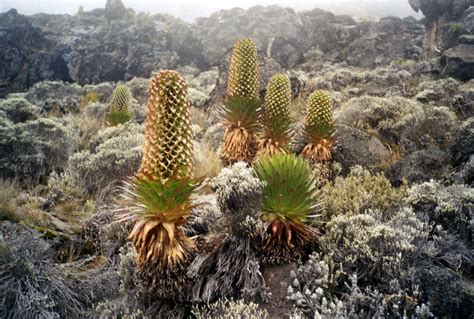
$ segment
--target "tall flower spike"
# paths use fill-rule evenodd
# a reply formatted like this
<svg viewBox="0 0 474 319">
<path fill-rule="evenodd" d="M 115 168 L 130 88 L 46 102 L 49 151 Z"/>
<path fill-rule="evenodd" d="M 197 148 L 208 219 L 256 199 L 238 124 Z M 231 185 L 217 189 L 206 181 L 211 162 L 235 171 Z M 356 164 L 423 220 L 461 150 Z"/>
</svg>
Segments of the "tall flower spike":
<svg viewBox="0 0 474 319">
<path fill-rule="evenodd" d="M 113 92 L 112 99 L 109 111 L 106 115 L 106 122 L 111 125 L 115 125 L 122 124 L 128 122 L 132 118 L 132 114 L 129 109 L 132 97 L 131 93 L 127 86 L 122 84 L 123 85 L 117 85 Z"/>
<path fill-rule="evenodd" d="M 255 99 L 259 99 L 259 80 L 258 61 L 256 44 L 250 38 L 241 38 L 235 43 L 232 55 L 229 69 L 227 93 L 228 96 L 235 96 L 246 97 Z"/>
<path fill-rule="evenodd" d="M 249 39 L 245 38 L 237 41 L 234 47 L 231 60 L 228 81 L 227 96 L 219 110 L 221 119 L 226 128 L 224 139 L 221 149 L 221 158 L 226 165 L 241 161 L 251 162 L 255 156 L 256 148 L 256 132 L 258 128 L 258 121 L 261 103 L 259 99 L 259 79 L 257 55 L 257 49 L 255 43 Z"/>
<path fill-rule="evenodd" d="M 331 159 L 332 146 L 334 142 L 334 134 L 336 130 L 333 118 L 331 97 L 328 94 L 322 91 L 315 91 L 309 96 L 307 104 L 307 113 L 304 133 L 305 135 L 306 145 L 301 154 L 302 156 L 307 158 L 312 161 L 326 161 Z"/>
<path fill-rule="evenodd" d="M 257 156 L 270 155 L 278 153 L 286 153 L 291 140 L 291 124 L 290 109 L 292 96 L 291 91 L 291 86 L 290 81 L 286 75 L 282 74 L 273 75 L 268 84 L 264 104 L 262 122 L 264 129 L 259 139 Z"/>
<path fill-rule="evenodd" d="M 145 136 L 141 166 L 133 183 L 127 190 L 129 197 L 134 200 L 135 206 L 124 219 L 135 218 L 136 222 L 128 238 L 132 241 L 138 253 L 137 262 L 139 266 L 145 264 L 155 264 L 161 269 L 167 268 L 171 269 L 185 261 L 194 247 L 193 241 L 185 235 L 179 226 L 185 223 L 192 207 L 188 198 L 199 183 L 192 178 L 193 141 L 186 83 L 180 74 L 174 71 L 165 70 L 156 75 L 152 80 L 148 94 L 147 113 L 145 129 Z"/>
<path fill-rule="evenodd" d="M 126 85 L 117 85 L 113 92 L 110 108 L 111 111 L 128 111 L 129 109 L 130 104 L 131 100 L 131 95 L 130 91 Z"/>
<path fill-rule="evenodd" d="M 147 114 L 145 126 L 145 132 L 142 162 L 138 173 L 138 177 L 165 182 L 170 178 L 184 179 L 193 177 L 192 166 L 193 139 L 186 82 L 180 74 L 174 71 L 164 70 L 153 78 L 148 93 Z"/>
</svg>

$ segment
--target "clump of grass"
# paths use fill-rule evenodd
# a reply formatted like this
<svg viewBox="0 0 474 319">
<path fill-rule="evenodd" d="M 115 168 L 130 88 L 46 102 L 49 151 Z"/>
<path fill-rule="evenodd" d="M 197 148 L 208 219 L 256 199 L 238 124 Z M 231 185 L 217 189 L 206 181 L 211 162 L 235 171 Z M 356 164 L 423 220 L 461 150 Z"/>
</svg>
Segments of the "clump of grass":
<svg viewBox="0 0 474 319">
<path fill-rule="evenodd" d="M 41 207 L 43 200 L 39 197 L 28 197 L 24 199 L 17 201 L 17 206 L 19 209 L 17 215 L 21 222 L 23 224 L 34 228 L 39 227 L 50 227 L 48 213 L 42 210 Z"/>
<path fill-rule="evenodd" d="M 200 319 L 209 318 L 214 318 L 231 319 L 236 318 L 259 319 L 265 319 L 270 318 L 268 312 L 264 309 L 260 309 L 258 305 L 252 302 L 247 303 L 243 300 L 230 300 L 224 299 L 211 304 L 207 304 L 201 307 L 197 306 L 193 307 L 193 313 L 196 317 Z"/>
<path fill-rule="evenodd" d="M 95 200 L 90 200 L 84 201 L 84 200 L 72 199 L 59 204 L 54 208 L 54 213 L 59 219 L 64 221 L 75 230 L 80 230 L 83 226 L 83 220 L 91 217 L 95 208 L 96 204 Z"/>
<path fill-rule="evenodd" d="M 291 118 L 296 122 L 298 123 L 302 123 L 305 117 L 306 113 L 306 104 L 305 99 L 301 96 L 299 96 L 293 100 L 292 105 L 290 109 L 291 114 Z"/>
<path fill-rule="evenodd" d="M 201 127 L 204 131 L 208 128 L 209 125 L 208 120 L 208 116 L 205 112 L 198 108 L 191 106 L 190 109 L 191 119 L 192 123 L 197 125 Z"/>
<path fill-rule="evenodd" d="M 13 199 L 18 196 L 19 191 L 19 187 L 18 183 L 14 180 L 8 180 L 0 179 L 0 220 L 3 221 L 7 220 L 15 222 L 19 221 L 14 204 L 13 203 Z"/>
<path fill-rule="evenodd" d="M 401 58 L 397 58 L 393 60 L 392 63 L 397 66 L 401 66 L 407 63 L 407 61 L 405 59 Z"/>
<path fill-rule="evenodd" d="M 90 142 L 97 136 L 99 131 L 103 128 L 103 123 L 95 118 L 87 116 L 72 116 L 72 115 L 67 118 L 74 124 L 74 128 L 77 133 L 74 137 L 74 142 L 77 147 L 78 151 L 88 150 L 90 147 Z"/>
<path fill-rule="evenodd" d="M 461 31 L 464 27 L 465 26 L 461 23 L 455 23 L 451 25 L 450 29 L 451 33 L 456 34 L 460 33 Z"/>
<path fill-rule="evenodd" d="M 222 168 L 222 163 L 218 155 L 213 149 L 212 146 L 206 143 L 202 143 L 204 144 L 199 144 L 196 148 L 194 163 L 194 176 L 199 177 L 212 178 L 217 176 L 220 172 Z"/>
<path fill-rule="evenodd" d="M 80 108 L 82 111 L 86 107 L 91 103 L 97 102 L 99 101 L 99 97 L 98 93 L 94 91 L 89 91 L 91 92 L 86 93 L 81 100 L 80 104 Z"/>
</svg>

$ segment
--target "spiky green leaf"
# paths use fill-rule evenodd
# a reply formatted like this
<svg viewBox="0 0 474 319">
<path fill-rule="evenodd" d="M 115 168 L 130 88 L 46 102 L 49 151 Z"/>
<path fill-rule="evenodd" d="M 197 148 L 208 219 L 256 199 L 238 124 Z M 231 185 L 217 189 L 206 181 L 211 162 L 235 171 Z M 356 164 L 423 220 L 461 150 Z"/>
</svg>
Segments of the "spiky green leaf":
<svg viewBox="0 0 474 319">
<path fill-rule="evenodd" d="M 250 132 L 256 131 L 258 128 L 258 121 L 260 116 L 261 110 L 261 104 L 260 100 L 253 98 L 244 97 L 236 96 L 230 96 L 225 99 L 223 103 L 219 109 L 219 115 L 223 123 L 228 126 L 237 127 L 242 127 L 246 129 Z"/>
<path fill-rule="evenodd" d="M 196 179 L 181 180 L 175 179 L 170 179 L 163 183 L 155 180 L 145 180 L 136 178 L 128 190 L 129 198 L 136 202 L 138 207 L 134 211 L 139 219 L 155 219 L 161 215 L 161 222 L 175 222 L 182 218 L 188 217 L 190 206 L 189 197 L 195 189 L 199 186 L 200 180 Z"/>
<path fill-rule="evenodd" d="M 106 114 L 105 119 L 108 124 L 114 126 L 121 124 L 124 124 L 128 122 L 133 118 L 133 114 L 131 112 L 125 111 L 111 111 Z"/>
<path fill-rule="evenodd" d="M 254 164 L 254 168 L 259 178 L 267 184 L 263 193 L 262 208 L 264 219 L 271 221 L 276 219 L 285 220 L 292 222 L 305 222 L 310 218 L 317 209 L 320 204 L 319 199 L 319 193 L 316 182 L 312 174 L 310 167 L 306 161 L 292 154 L 277 154 L 275 155 L 262 157 Z"/>
</svg>

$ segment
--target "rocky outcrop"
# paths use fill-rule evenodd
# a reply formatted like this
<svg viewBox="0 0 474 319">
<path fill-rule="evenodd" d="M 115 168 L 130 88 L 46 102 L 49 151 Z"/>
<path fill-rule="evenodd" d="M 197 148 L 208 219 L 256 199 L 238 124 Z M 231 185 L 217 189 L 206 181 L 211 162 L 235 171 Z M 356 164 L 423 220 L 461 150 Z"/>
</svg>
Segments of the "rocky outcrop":
<svg viewBox="0 0 474 319">
<path fill-rule="evenodd" d="M 224 10 L 217 12 L 206 18 L 202 18 L 197 21 L 197 31 L 203 45 L 206 58 L 211 64 L 217 64 L 226 53 L 233 45 L 236 40 L 241 37 L 250 37 L 256 42 L 258 49 L 266 55 L 277 57 L 280 64 L 290 67 L 296 64 L 302 56 L 302 44 L 305 40 L 301 36 L 301 31 L 303 27 L 303 23 L 300 17 L 293 9 L 276 6 L 262 7 L 264 6 L 257 6 L 246 10 L 236 8 L 229 10 Z"/>
<path fill-rule="evenodd" d="M 425 56 L 430 57 L 435 56 L 443 45 L 441 42 L 443 38 L 445 42 L 452 42 L 453 34 L 448 37 L 444 36 L 442 30 L 443 24 L 459 17 L 468 8 L 471 1 L 467 0 L 409 0 L 410 4 L 415 11 L 420 11 L 424 14 L 425 18 L 424 22 L 426 29 L 423 46 L 424 46 Z"/>
<path fill-rule="evenodd" d="M 424 30 L 422 25 L 413 18 L 402 19 L 393 17 L 385 18 L 376 23 L 356 23 L 350 16 L 340 16 L 318 9 L 296 13 L 293 9 L 274 6 L 267 7 L 258 6 L 245 10 L 241 9 L 223 10 L 215 13 L 208 18 L 201 18 L 197 24 L 199 35 L 203 42 L 206 57 L 211 64 L 217 63 L 222 57 L 230 49 L 237 38 L 244 36 L 255 39 L 259 48 L 266 56 L 275 59 L 282 67 L 291 68 L 311 58 L 308 52 L 320 51 L 324 54 L 325 59 L 340 61 L 345 60 L 352 65 L 371 67 L 380 64 L 387 63 L 395 59 L 405 59 L 418 58 L 421 54 L 421 43 Z"/>
<path fill-rule="evenodd" d="M 127 10 L 121 0 L 107 0 L 105 8 L 105 12 L 104 16 L 108 19 L 111 20 L 115 19 L 119 19 L 127 15 Z"/>
<path fill-rule="evenodd" d="M 39 14 L 27 17 L 19 14 L 14 10 L 0 14 L 0 95 L 25 89 L 37 82 L 45 80 L 59 80 L 83 84 L 129 80 L 134 77 L 148 77 L 159 69 L 175 69 L 181 66 L 193 65 L 202 71 L 212 66 L 220 66 L 237 38 L 244 36 L 253 38 L 257 44 L 262 58 L 276 64 L 278 69 L 289 69 L 313 59 L 315 54 L 320 54 L 322 59 L 332 61 L 347 61 L 350 65 L 371 67 L 398 59 L 417 58 L 420 54 L 419 42 L 424 27 L 413 19 L 386 18 L 379 22 L 358 23 L 348 16 L 340 16 L 318 9 L 296 13 L 293 9 L 276 6 L 258 6 L 245 10 L 236 8 L 217 12 L 206 18 L 199 19 L 191 25 L 169 15 L 136 13 L 126 8 L 120 0 L 108 0 L 105 8 L 79 13 L 73 16 L 65 14 L 61 15 Z"/>
<path fill-rule="evenodd" d="M 441 65 L 443 69 L 443 74 L 451 76 L 459 79 L 463 81 L 467 81 L 474 78 L 474 44 L 462 44 L 452 48 L 451 48 L 443 52 L 441 59 Z"/>
<path fill-rule="evenodd" d="M 372 25 L 365 34 L 348 45 L 345 54 L 345 58 L 348 63 L 355 66 L 371 67 L 375 65 L 380 65 L 387 64 L 393 60 L 402 61 L 408 59 L 417 59 L 421 57 L 422 53 L 422 44 L 424 29 L 414 18 L 408 18 L 402 19 L 395 17 L 387 17 L 382 19 L 377 23 Z"/>
<path fill-rule="evenodd" d="M 32 25 L 31 19 L 19 14 L 13 9 L 0 15 L 0 96 L 10 91 L 17 91 L 30 86 L 36 82 L 48 79 L 55 80 L 70 80 L 67 70 L 66 64 L 59 51 L 50 48 L 55 44 L 46 38 L 41 29 Z"/>
<path fill-rule="evenodd" d="M 46 33 L 46 37 L 56 44 L 55 49 L 61 53 L 66 63 L 70 79 L 81 84 L 113 81 L 128 80 L 135 76 L 144 77 L 149 77 L 153 71 L 165 68 L 175 68 L 179 65 L 194 64 L 203 68 L 207 68 L 199 47 L 197 38 L 193 36 L 191 28 L 182 21 L 166 15 L 134 14 L 128 11 L 114 11 L 114 19 L 104 20 L 107 15 L 107 11 L 96 10 L 71 17 L 65 16 L 55 16 L 49 19 L 45 15 L 31 16 L 34 24 Z M 120 17 L 118 12 L 123 12 Z"/>
<path fill-rule="evenodd" d="M 473 68 L 474 34 L 474 4 L 472 0 L 409 0 L 410 4 L 415 11 L 421 10 L 425 16 L 424 22 L 426 29 L 423 44 L 426 57 L 436 57 L 441 56 L 441 65 L 444 70 L 443 75 L 449 75 L 464 81 L 472 79 L 474 74 Z"/>
<path fill-rule="evenodd" d="M 132 10 L 125 9 L 120 0 L 108 1 L 106 9 L 98 9 L 73 16 L 41 14 L 26 17 L 13 10 L 0 14 L 0 97 L 9 92 L 22 90 L 42 80 L 59 80 L 83 84 L 129 80 L 135 76 L 148 77 L 155 71 L 164 68 L 176 68 L 180 65 L 194 65 L 203 70 L 208 68 L 208 64 L 203 55 L 201 42 L 195 34 L 191 26 L 176 18 L 166 15 L 135 14 Z"/>
<path fill-rule="evenodd" d="M 442 26 L 440 27 L 441 47 L 443 51 L 441 55 L 441 66 L 444 71 L 444 75 L 449 75 L 464 81 L 474 78 L 474 2 L 466 0 L 453 0 L 450 9 L 441 17 Z"/>
<path fill-rule="evenodd" d="M 305 52 L 310 51 L 319 50 L 323 52 L 328 59 L 339 59 L 343 57 L 340 53 L 346 49 L 349 44 L 369 30 L 366 25 L 356 23 L 350 16 L 340 15 L 336 15 L 319 9 L 315 9 L 310 11 L 301 12 L 300 15 L 303 23 L 303 27 L 301 31 L 303 35 L 302 42 L 306 44 L 304 48 Z"/>
</svg>

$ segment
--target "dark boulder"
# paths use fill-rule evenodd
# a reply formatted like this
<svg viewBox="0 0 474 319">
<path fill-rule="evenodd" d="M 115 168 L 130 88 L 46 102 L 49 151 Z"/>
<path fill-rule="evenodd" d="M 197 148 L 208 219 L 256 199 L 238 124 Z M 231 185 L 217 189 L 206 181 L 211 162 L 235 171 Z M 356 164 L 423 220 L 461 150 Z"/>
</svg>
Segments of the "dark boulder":
<svg viewBox="0 0 474 319">
<path fill-rule="evenodd" d="M 449 155 L 442 151 L 434 149 L 436 150 L 420 150 L 408 155 L 394 163 L 388 170 L 387 175 L 392 184 L 396 186 L 400 186 L 405 178 L 410 183 L 424 182 L 433 179 L 438 180 L 447 176 L 450 168 L 449 163 Z"/>
<path fill-rule="evenodd" d="M 470 156 L 474 154 L 474 118 L 471 118 L 462 124 L 458 134 L 451 148 L 451 152 L 453 161 L 455 165 L 461 165 L 469 160 Z"/>
<path fill-rule="evenodd" d="M 345 125 L 341 125 L 337 127 L 336 138 L 336 147 L 333 153 L 333 157 L 334 161 L 339 162 L 342 166 L 342 173 L 347 174 L 352 166 L 359 165 L 370 170 L 372 172 L 378 172 L 387 164 L 390 159 L 390 152 L 377 138 L 361 130 Z"/>
<path fill-rule="evenodd" d="M 474 78 L 474 45 L 466 44 L 462 44 L 447 50 L 443 52 L 441 59 L 441 64 L 443 71 L 444 69 L 443 75 L 448 75 L 463 81 L 468 81 Z"/>
</svg>

